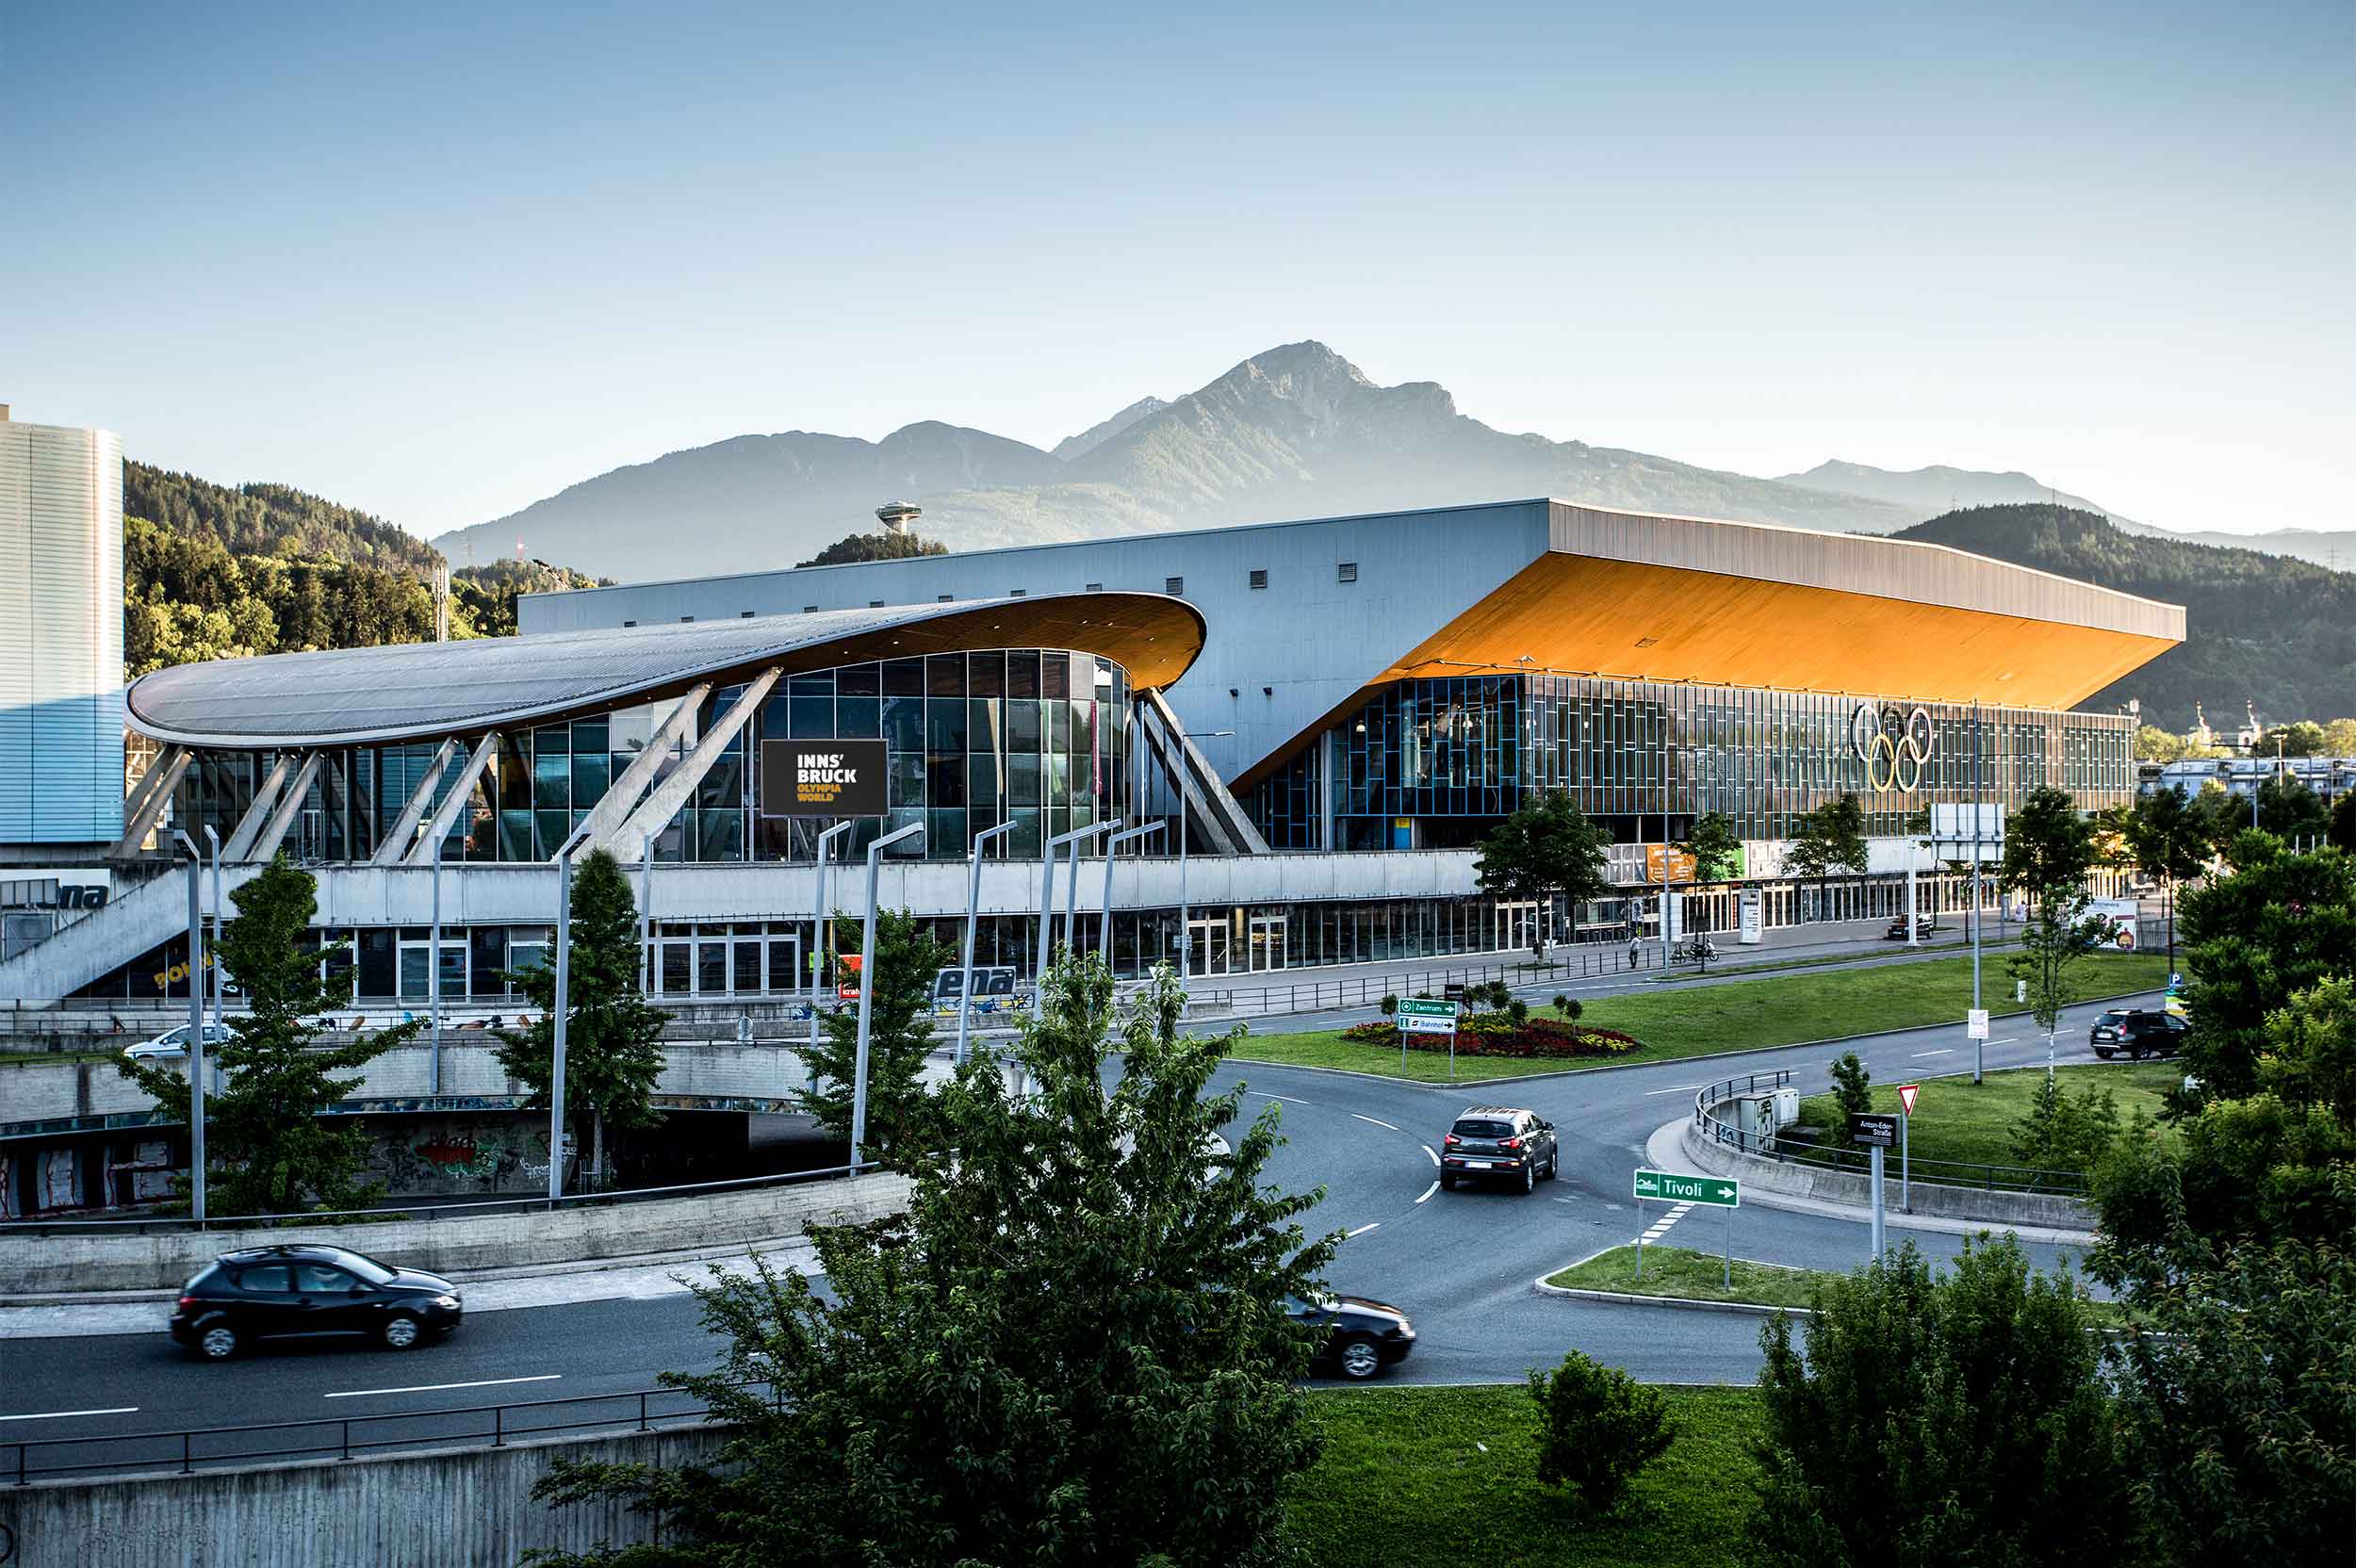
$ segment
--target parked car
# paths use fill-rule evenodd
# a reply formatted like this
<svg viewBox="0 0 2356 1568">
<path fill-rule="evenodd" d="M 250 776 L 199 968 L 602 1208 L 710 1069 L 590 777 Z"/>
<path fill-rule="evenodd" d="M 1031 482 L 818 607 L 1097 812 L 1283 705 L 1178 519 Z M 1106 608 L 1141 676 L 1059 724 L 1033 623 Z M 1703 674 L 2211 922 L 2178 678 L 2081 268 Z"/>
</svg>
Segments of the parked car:
<svg viewBox="0 0 2356 1568">
<path fill-rule="evenodd" d="M 125 1058 L 133 1060 L 185 1059 L 188 1054 L 188 1025 L 183 1024 L 147 1040 L 126 1046 L 122 1053 Z M 233 1037 L 229 1027 L 221 1022 L 208 1021 L 204 1025 L 204 1040 L 207 1050 L 229 1041 Z"/>
<path fill-rule="evenodd" d="M 1914 934 L 1917 939 L 1925 938 L 1941 929 L 1934 917 L 1929 915 L 1916 916 L 1914 923 Z M 1906 940 L 1907 936 L 1906 917 L 1901 915 L 1891 922 L 1885 933 L 1886 940 Z"/>
<path fill-rule="evenodd" d="M 1528 1109 L 1473 1105 L 1460 1115 L 1444 1139 L 1440 1183 L 1444 1189 L 1453 1190 L 1460 1181 L 1501 1180 L 1517 1183 L 1524 1193 L 1530 1191 L 1539 1178 L 1551 1180 L 1559 1173 L 1559 1154 L 1554 1126 Z"/>
<path fill-rule="evenodd" d="M 1325 1324 L 1329 1332 L 1313 1360 L 1313 1369 L 1334 1371 L 1354 1380 L 1366 1380 L 1408 1356 L 1417 1336 L 1405 1314 L 1394 1306 L 1357 1297 L 1319 1296 L 1312 1298 L 1287 1298 L 1285 1310 L 1296 1321 Z"/>
<path fill-rule="evenodd" d="M 228 1360 L 257 1340 L 303 1336 L 357 1336 L 401 1350 L 458 1329 L 464 1305 L 456 1285 L 437 1275 L 397 1267 L 345 1249 L 317 1245 L 287 1245 L 242 1250 L 223 1254 L 185 1285 L 168 1327 L 172 1338 L 210 1361 Z"/>
<path fill-rule="evenodd" d="M 2149 1055 L 2175 1055 L 2180 1050 L 2187 1026 L 2185 1019 L 2170 1012 L 2135 1009 L 2112 1009 L 2102 1014 L 2090 1028 L 2089 1045 L 2097 1055 L 2106 1060 L 2122 1052 L 2132 1060 L 2140 1060 Z"/>
</svg>

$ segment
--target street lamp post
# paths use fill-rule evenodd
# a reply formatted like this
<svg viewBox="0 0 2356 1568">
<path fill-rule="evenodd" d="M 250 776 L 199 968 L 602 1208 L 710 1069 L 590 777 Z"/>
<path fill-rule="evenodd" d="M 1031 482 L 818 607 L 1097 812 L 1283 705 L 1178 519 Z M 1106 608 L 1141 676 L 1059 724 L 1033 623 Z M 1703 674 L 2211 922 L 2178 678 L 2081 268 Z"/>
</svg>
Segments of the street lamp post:
<svg viewBox="0 0 2356 1568">
<path fill-rule="evenodd" d="M 651 879 L 652 875 L 651 833 L 642 833 L 641 860 L 640 926 L 642 963 L 641 994 L 652 994 L 657 988 L 651 917 Z"/>
<path fill-rule="evenodd" d="M 821 988 L 828 974 L 825 961 L 828 922 L 827 896 L 828 856 L 832 841 L 848 832 L 856 825 L 855 821 L 845 821 L 823 830 L 818 838 L 812 956 L 816 960 L 810 967 L 811 1015 L 810 1043 L 813 1049 L 817 1046 L 820 1030 Z"/>
<path fill-rule="evenodd" d="M 188 1071 L 191 1101 L 189 1118 L 191 1143 L 191 1217 L 201 1223 L 206 1218 L 205 1193 L 206 1185 L 204 1024 L 205 995 L 202 888 L 205 858 L 184 830 L 174 829 L 173 837 L 189 857 L 188 910 L 188 979 L 190 1004 Z"/>
<path fill-rule="evenodd" d="M 441 887 L 442 843 L 435 843 L 431 867 L 431 916 L 429 982 L 430 1032 L 431 1037 L 429 1093 L 439 1095 L 442 1045 L 442 1007 L 441 986 L 442 955 Z"/>
<path fill-rule="evenodd" d="M 210 881 L 214 961 L 210 967 L 211 1008 L 214 1023 L 219 1026 L 224 1011 L 225 1000 L 223 967 L 219 961 L 220 935 L 225 919 L 220 839 L 212 825 L 206 824 L 203 829 L 211 861 Z"/>
<path fill-rule="evenodd" d="M 1065 920 L 1065 944 L 1068 950 L 1073 949 L 1076 941 L 1076 903 L 1078 868 L 1085 842 L 1102 834 L 1117 832 L 1122 827 L 1125 819 L 1116 818 L 1107 822 L 1089 825 L 1085 830 L 1074 829 L 1068 882 Z"/>
<path fill-rule="evenodd" d="M 1044 1019 L 1044 980 L 1050 964 L 1054 920 L 1053 885 L 1058 853 L 1065 844 L 1094 834 L 1098 829 L 1092 825 L 1048 838 L 1042 825 L 1041 886 L 1038 952 L 1034 989 L 1034 1017 Z M 1046 818 L 1042 807 L 1042 825 Z"/>
<path fill-rule="evenodd" d="M 1017 824 L 1010 820 L 973 836 L 970 855 L 969 905 L 965 928 L 959 992 L 958 1028 L 954 1060 L 960 1068 L 966 1060 L 978 915 L 979 887 L 983 846 L 991 840 L 1011 832 Z"/>
<path fill-rule="evenodd" d="M 570 887 L 573 857 L 586 838 L 585 826 L 567 838 L 558 852 L 559 890 L 555 940 L 555 984 L 551 1020 L 551 1135 L 548 1197 L 552 1200 L 563 1197 L 565 1134 L 565 1072 L 569 1004 L 569 957 Z"/>
<path fill-rule="evenodd" d="M 875 951 L 877 898 L 881 855 L 888 846 L 924 830 L 923 822 L 911 823 L 872 842 L 867 851 L 867 888 L 853 1092 L 850 1167 L 855 1176 L 861 1165 L 866 1118 L 872 999 L 875 981 Z"/>
<path fill-rule="evenodd" d="M 1114 944 L 1112 935 L 1112 887 L 1114 859 L 1120 844 L 1141 839 L 1163 830 L 1166 825 L 1158 820 L 1114 834 L 1106 842 L 1104 867 L 1100 950 L 1110 971 L 1114 957 Z"/>
</svg>

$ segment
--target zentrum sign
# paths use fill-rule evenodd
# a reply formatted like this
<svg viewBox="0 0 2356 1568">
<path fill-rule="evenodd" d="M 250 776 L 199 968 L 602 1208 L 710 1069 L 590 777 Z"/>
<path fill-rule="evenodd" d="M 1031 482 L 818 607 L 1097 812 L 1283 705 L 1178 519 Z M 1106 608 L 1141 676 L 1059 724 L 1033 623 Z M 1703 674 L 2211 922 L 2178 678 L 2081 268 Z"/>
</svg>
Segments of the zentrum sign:
<svg viewBox="0 0 2356 1568">
<path fill-rule="evenodd" d="M 882 816 L 886 810 L 886 743 L 879 740 L 764 740 L 761 744 L 760 813 L 765 817 L 824 816 L 838 817 Z"/>
</svg>

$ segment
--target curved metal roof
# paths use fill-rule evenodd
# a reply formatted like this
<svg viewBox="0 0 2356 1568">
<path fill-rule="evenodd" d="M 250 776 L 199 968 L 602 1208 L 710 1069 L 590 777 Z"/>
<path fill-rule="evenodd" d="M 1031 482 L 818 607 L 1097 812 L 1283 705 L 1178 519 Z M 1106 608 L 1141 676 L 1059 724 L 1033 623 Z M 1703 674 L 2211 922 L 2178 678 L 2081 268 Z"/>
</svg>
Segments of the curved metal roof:
<svg viewBox="0 0 2356 1568">
<path fill-rule="evenodd" d="M 926 653 L 1029 647 L 1065 648 L 1103 655 L 1124 666 L 1137 689 L 1167 687 L 1201 653 L 1205 629 L 1202 614 L 1182 599 L 1150 593 L 1098 593 L 866 609 L 277 655 L 170 667 L 142 677 L 128 688 L 129 721 L 142 733 L 169 742 L 221 749 L 393 743 L 437 738 L 588 713 L 678 694 L 702 680 L 748 679 L 774 664 L 791 673 Z"/>
</svg>

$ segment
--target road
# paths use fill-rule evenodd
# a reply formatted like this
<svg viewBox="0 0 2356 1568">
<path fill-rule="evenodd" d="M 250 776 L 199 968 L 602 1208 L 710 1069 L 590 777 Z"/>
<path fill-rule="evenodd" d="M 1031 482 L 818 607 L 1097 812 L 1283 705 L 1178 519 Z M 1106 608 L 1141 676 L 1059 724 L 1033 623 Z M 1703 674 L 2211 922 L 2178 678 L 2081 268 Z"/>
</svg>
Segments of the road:
<svg viewBox="0 0 2356 1568">
<path fill-rule="evenodd" d="M 1829 1086 L 1830 1049 L 1780 1047 L 1702 1062 L 1687 1060 L 1493 1085 L 1472 1091 L 1239 1061 L 1221 1069 L 1220 1086 L 1245 1086 L 1245 1117 L 1275 1105 L 1284 1136 L 1268 1174 L 1287 1190 L 1324 1189 L 1307 1227 L 1349 1233 L 1328 1276 L 1333 1289 L 1394 1302 L 1413 1315 L 1420 1341 L 1392 1380 L 1428 1383 L 1511 1380 L 1575 1348 L 1652 1382 L 1748 1382 L 1759 1366 L 1759 1318 L 1741 1315 L 1626 1307 L 1539 1296 L 1532 1281 L 1570 1262 L 1634 1237 L 1631 1174 L 1655 1129 L 1689 1114 L 1694 1087 L 1733 1075 L 1789 1068 L 1803 1094 Z M 334 1428 L 215 1439 L 214 1449 L 280 1452 L 308 1445 L 336 1452 L 347 1417 L 356 1445 L 488 1434 L 491 1416 L 447 1413 L 512 1400 L 582 1399 L 651 1388 L 658 1371 L 708 1369 L 716 1356 L 691 1298 L 670 1296 L 474 1314 L 451 1340 L 409 1353 L 294 1341 L 220 1366 L 191 1361 L 156 1333 L 0 1342 L 0 1485 L 12 1478 L 18 1444 L 249 1424 L 332 1420 Z M 1436 1148 L 1450 1120 L 1468 1103 L 1501 1102 L 1538 1110 L 1561 1130 L 1562 1177 L 1530 1194 L 1481 1189 L 1436 1190 Z M 1813 1267 L 1846 1268 L 1867 1254 L 1867 1225 L 1857 1220 L 1747 1205 L 1735 1217 L 1735 1255 Z M 1849 1041 L 1881 1083 L 1970 1071 L 1971 1046 L 1954 1023 Z M 179 1462 L 177 1440 L 137 1448 L 116 1441 L 34 1451 L 37 1467 L 76 1462 L 117 1467 Z M 1989 1068 L 2041 1064 L 2044 1042 L 2025 1018 L 2000 1021 L 1986 1056 Z M 1712 1251 L 1724 1244 L 1723 1215 L 1696 1208 L 1664 1240 Z M 2060 1061 L 2085 1063 L 2092 1004 L 2064 1015 Z M 1963 1243 L 1948 1232 L 1909 1229 L 1894 1215 L 1890 1228 L 1934 1256 L 1952 1256 Z M 635 1418 L 635 1401 L 538 1415 Z M 2060 1261 L 2054 1247 L 2025 1245 L 2039 1266 Z"/>
</svg>

